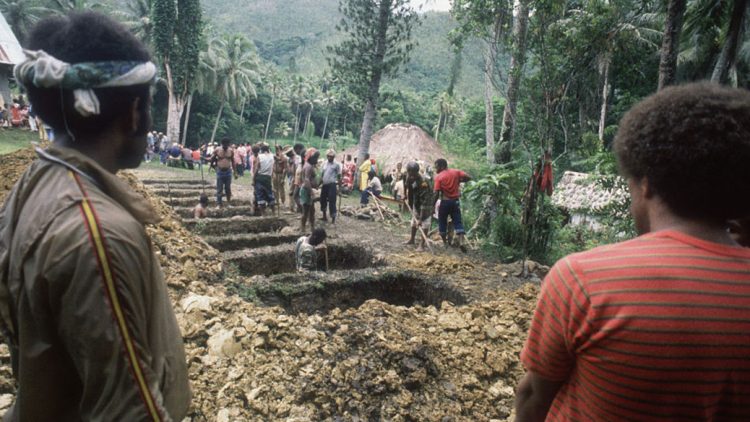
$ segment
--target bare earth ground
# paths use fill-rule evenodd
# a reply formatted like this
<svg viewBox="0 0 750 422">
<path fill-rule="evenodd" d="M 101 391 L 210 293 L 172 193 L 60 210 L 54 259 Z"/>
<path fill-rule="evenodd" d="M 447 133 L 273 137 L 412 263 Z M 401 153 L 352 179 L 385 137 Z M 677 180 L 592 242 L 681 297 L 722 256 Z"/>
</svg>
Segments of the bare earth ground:
<svg viewBox="0 0 750 422">
<path fill-rule="evenodd" d="M 185 226 L 197 232 L 218 227 L 255 227 L 258 217 L 240 217 L 197 223 L 181 218 L 164 202 L 174 201 L 180 186 L 170 183 L 167 196 L 160 199 L 138 179 L 200 180 L 200 172 L 149 165 L 124 176 L 136 190 L 151 198 L 164 220 L 148 230 L 161 261 L 185 341 L 194 398 L 188 421 L 233 421 L 278 420 L 295 421 L 498 421 L 511 419 L 514 388 L 523 371 L 518 360 L 538 291 L 538 278 L 547 270 L 539 265 L 531 284 L 517 278 L 520 265 L 501 265 L 480 259 L 476 252 L 463 253 L 434 244 L 436 254 L 414 252 L 401 245 L 408 230 L 406 223 L 367 221 L 341 216 L 336 225 L 323 226 L 329 231 L 333 270 L 328 273 L 300 274 L 285 269 L 272 276 L 257 275 L 275 260 L 286 261 L 289 244 L 220 252 L 205 243 L 222 240 L 222 236 L 199 238 Z M 24 151 L 11 158 L 0 156 L 0 174 L 5 182 L 0 188 L 0 199 L 33 156 Z M 10 404 L 14 390 L 6 347 L 0 351 L 0 410 Z M 257 234 L 263 241 L 298 236 L 296 214 L 282 214 L 289 227 Z M 247 176 L 233 185 L 237 200 L 249 199 L 252 193 Z M 345 201 L 345 206 L 359 202 L 354 195 Z M 252 261 L 249 274 L 241 265 Z M 237 266 L 226 263 L 230 258 L 239 260 Z M 213 185 L 213 174 L 205 178 Z"/>
</svg>

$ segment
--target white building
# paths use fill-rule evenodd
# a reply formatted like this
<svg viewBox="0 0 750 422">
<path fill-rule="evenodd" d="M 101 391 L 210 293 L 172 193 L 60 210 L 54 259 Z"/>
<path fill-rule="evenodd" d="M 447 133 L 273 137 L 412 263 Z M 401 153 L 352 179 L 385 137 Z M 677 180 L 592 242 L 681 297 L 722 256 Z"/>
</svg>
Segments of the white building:
<svg viewBox="0 0 750 422">
<path fill-rule="evenodd" d="M 0 105 L 4 104 L 7 105 L 11 103 L 11 96 L 9 84 L 9 80 L 13 77 L 13 67 L 17 64 L 24 60 L 24 56 L 21 45 L 2 14 L 0 14 Z"/>
</svg>

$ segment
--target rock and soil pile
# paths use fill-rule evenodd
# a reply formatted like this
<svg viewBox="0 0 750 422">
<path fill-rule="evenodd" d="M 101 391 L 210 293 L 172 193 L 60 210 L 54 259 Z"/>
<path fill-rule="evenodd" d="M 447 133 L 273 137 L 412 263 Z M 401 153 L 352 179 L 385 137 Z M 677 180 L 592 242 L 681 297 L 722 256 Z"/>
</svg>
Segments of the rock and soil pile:
<svg viewBox="0 0 750 422">
<path fill-rule="evenodd" d="M 185 227 L 177 214 L 130 173 L 122 175 L 138 191 L 151 199 L 163 220 L 147 230 L 160 257 L 185 342 L 194 399 L 189 421 L 244 421 L 267 420 L 306 421 L 360 421 L 364 420 L 475 421 L 506 420 L 511 414 L 515 386 L 522 372 L 518 359 L 539 288 L 529 283 L 515 290 L 498 288 L 491 298 L 460 305 L 462 272 L 487 280 L 486 267 L 461 258 L 423 256 L 398 259 L 386 256 L 390 266 L 384 270 L 377 267 L 306 277 L 291 273 L 271 276 L 246 274 L 229 270 L 222 260 L 224 255 Z M 445 299 L 437 305 L 429 300 L 414 300 L 428 306 L 386 303 L 395 283 L 409 283 L 409 277 L 389 279 L 390 286 L 370 290 L 383 293 L 374 301 L 345 289 L 351 280 L 364 283 L 369 278 L 382 281 L 379 271 L 404 271 L 413 266 L 419 273 L 413 280 L 429 281 L 446 272 L 458 293 L 445 292 Z M 5 178 L 1 198 L 34 155 L 23 153 L 26 158 L 0 161 L 0 174 Z M 6 347 L 0 347 L 0 405 L 11 398 L 13 390 Z M 260 296 L 274 288 L 288 296 L 276 296 L 279 306 L 264 306 Z M 331 297 L 351 298 L 351 306 L 344 310 L 333 307 Z M 309 307 L 284 306 L 283 297 L 294 303 L 294 294 L 310 295 L 295 303 L 309 302 Z M 431 284 L 415 285 L 411 289 L 429 289 Z M 276 227 L 268 236 L 282 236 Z M 291 287 L 284 292 L 279 282 Z M 253 288 L 256 296 L 246 295 Z"/>
</svg>

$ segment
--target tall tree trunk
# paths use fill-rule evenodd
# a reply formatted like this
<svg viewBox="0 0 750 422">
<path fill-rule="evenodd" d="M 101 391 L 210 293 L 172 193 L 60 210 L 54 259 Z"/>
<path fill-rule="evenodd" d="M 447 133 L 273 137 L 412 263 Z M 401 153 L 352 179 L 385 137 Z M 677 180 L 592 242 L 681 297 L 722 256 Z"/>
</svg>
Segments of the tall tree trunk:
<svg viewBox="0 0 750 422">
<path fill-rule="evenodd" d="M 244 99 L 243 98 L 242 103 L 240 117 L 240 121 L 243 126 L 244 126 L 243 120 L 245 107 L 246 107 L 246 100 Z"/>
<path fill-rule="evenodd" d="M 346 136 L 347 132 L 347 122 L 348 112 L 347 112 L 344 117 L 343 122 L 343 136 Z"/>
<path fill-rule="evenodd" d="M 180 141 L 180 123 L 185 103 L 185 99 L 176 92 L 174 87 L 170 62 L 168 60 L 164 63 L 167 80 L 168 102 L 168 108 L 166 134 L 170 142 Z"/>
<path fill-rule="evenodd" d="M 220 107 L 218 112 L 217 115 L 214 127 L 212 133 L 210 142 L 212 143 L 215 141 L 215 137 L 218 127 L 223 110 L 225 105 L 225 102 L 222 98 Z"/>
<path fill-rule="evenodd" d="M 185 118 L 182 133 L 182 139 L 181 143 L 184 145 L 186 144 L 186 140 L 188 129 L 187 131 L 190 117 L 191 109 L 193 98 L 193 93 L 188 96 L 185 114 Z"/>
<path fill-rule="evenodd" d="M 272 96 L 270 105 L 266 124 L 264 132 L 264 141 L 267 140 L 267 137 L 270 125 L 272 114 L 274 103 L 276 89 L 275 91 L 275 87 L 272 91 Z"/>
<path fill-rule="evenodd" d="M 729 81 L 730 71 L 736 64 L 737 56 L 741 42 L 744 24 L 748 11 L 748 0 L 734 0 L 733 8 L 730 22 L 724 44 L 712 74 L 711 81 L 717 83 L 725 84 Z"/>
<path fill-rule="evenodd" d="M 446 91 L 450 97 L 453 97 L 456 84 L 457 84 L 460 77 L 462 64 L 463 54 L 463 44 L 455 50 L 453 60 L 451 66 L 449 83 L 448 87 Z"/>
<path fill-rule="evenodd" d="M 683 19 L 687 0 L 669 0 L 665 28 L 660 56 L 658 84 L 658 90 L 675 83 L 679 46 L 679 40 L 683 23 Z"/>
<path fill-rule="evenodd" d="M 495 146 L 494 137 L 494 114 L 493 95 L 494 87 L 492 79 L 494 72 L 494 56 L 493 52 L 494 48 L 491 42 L 488 44 L 485 56 L 484 75 L 484 92 L 485 114 L 485 128 L 486 156 L 489 164 L 494 164 L 494 150 Z"/>
<path fill-rule="evenodd" d="M 600 72 L 603 78 L 600 115 L 598 133 L 599 140 L 603 146 L 604 138 L 604 133 L 606 125 L 606 120 L 608 109 L 608 105 L 610 88 L 610 68 L 612 57 L 610 52 L 606 52 L 600 63 Z"/>
<path fill-rule="evenodd" d="M 311 114 L 313 110 L 313 106 L 311 105 L 308 111 L 308 112 L 305 125 L 303 132 L 303 136 L 314 136 L 314 132 L 313 134 L 309 134 L 308 132 L 308 128 L 310 123 L 311 118 Z"/>
<path fill-rule="evenodd" d="M 370 82 L 365 105 L 365 109 L 361 131 L 359 140 L 358 163 L 363 163 L 365 154 L 369 154 L 369 146 L 374 124 L 379 96 L 379 91 L 382 74 L 383 63 L 385 58 L 387 41 L 387 34 L 391 12 L 392 1 L 388 0 L 380 0 L 379 10 L 377 34 L 376 46 L 372 60 Z"/>
<path fill-rule="evenodd" d="M 359 140 L 358 163 L 362 164 L 365 158 L 365 154 L 369 154 L 369 148 L 370 140 L 373 130 L 373 126 L 376 114 L 377 100 L 376 98 L 368 98 L 365 104 L 364 116 Z M 372 92 L 372 86 L 371 88 L 371 94 Z"/>
<path fill-rule="evenodd" d="M 440 129 L 442 118 L 442 103 L 441 105 L 441 110 L 439 113 L 439 115 L 435 133 L 435 140 L 438 144 L 439 143 L 439 139 Z"/>
<path fill-rule="evenodd" d="M 517 107 L 520 84 L 525 60 L 527 32 L 529 13 L 529 9 L 528 0 L 517 0 L 515 7 L 516 13 L 513 29 L 513 47 L 509 71 L 506 104 L 504 108 L 500 139 L 501 151 L 495 162 L 502 163 L 508 163 L 511 159 Z"/>
<path fill-rule="evenodd" d="M 330 104 L 326 112 L 326 115 L 324 125 L 321 137 L 321 141 L 323 141 L 325 137 L 327 126 L 329 118 L 330 110 Z"/>
<path fill-rule="evenodd" d="M 296 106 L 295 121 L 294 138 L 295 143 L 297 138 L 299 128 L 300 112 L 299 102 Z"/>
</svg>

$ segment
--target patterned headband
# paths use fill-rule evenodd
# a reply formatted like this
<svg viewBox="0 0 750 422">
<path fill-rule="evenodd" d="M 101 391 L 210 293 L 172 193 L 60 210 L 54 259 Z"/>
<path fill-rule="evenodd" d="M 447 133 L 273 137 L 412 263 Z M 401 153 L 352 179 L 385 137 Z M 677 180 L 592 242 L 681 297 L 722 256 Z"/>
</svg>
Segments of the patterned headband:
<svg viewBox="0 0 750 422">
<path fill-rule="evenodd" d="M 27 60 L 15 66 L 14 75 L 17 81 L 25 86 L 32 85 L 39 88 L 59 88 L 74 91 L 74 107 L 79 114 L 85 117 L 100 114 L 100 102 L 92 89 L 131 86 L 150 83 L 154 80 L 156 73 L 156 66 L 151 62 L 115 61 L 80 63 L 72 64 L 61 61 L 41 50 L 35 51 L 24 50 Z"/>
</svg>

